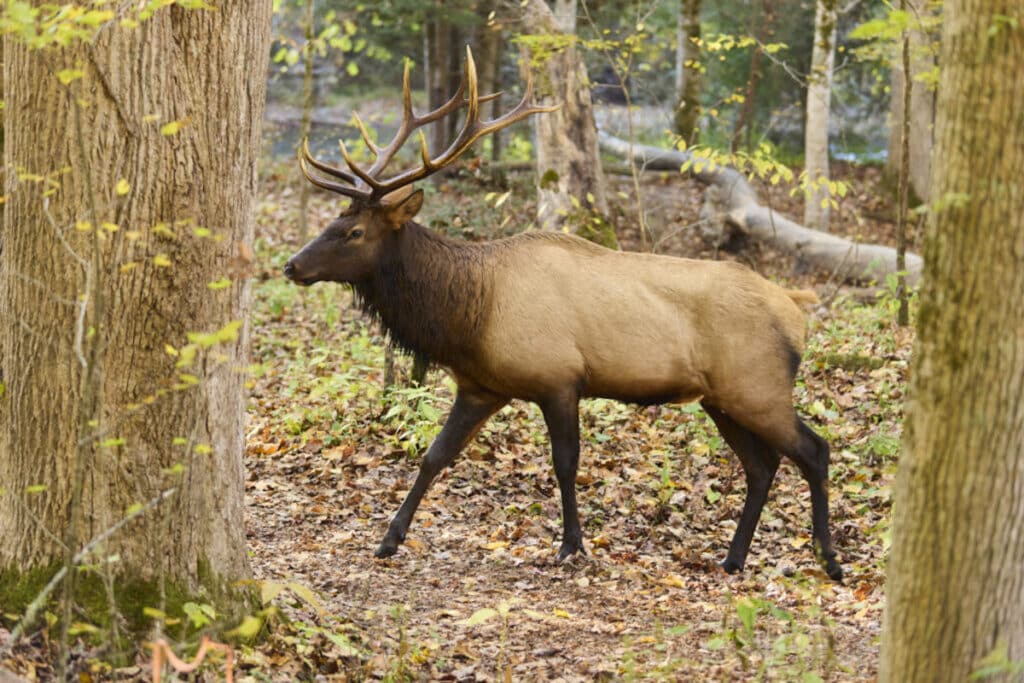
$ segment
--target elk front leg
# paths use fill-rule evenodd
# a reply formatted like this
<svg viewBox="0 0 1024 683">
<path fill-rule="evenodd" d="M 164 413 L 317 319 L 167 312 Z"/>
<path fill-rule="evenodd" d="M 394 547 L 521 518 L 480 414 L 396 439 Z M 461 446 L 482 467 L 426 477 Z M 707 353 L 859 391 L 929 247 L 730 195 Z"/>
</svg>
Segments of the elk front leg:
<svg viewBox="0 0 1024 683">
<path fill-rule="evenodd" d="M 412 518 L 423 496 L 436 476 L 455 459 L 466 443 L 470 440 L 489 417 L 507 403 L 507 398 L 459 390 L 450 414 L 443 427 L 423 458 L 415 483 L 392 521 L 382 542 L 375 554 L 379 559 L 393 555 L 404 540 Z"/>
<path fill-rule="evenodd" d="M 585 552 L 583 545 L 576 500 L 575 485 L 578 466 L 580 447 L 578 408 L 578 398 L 574 396 L 552 400 L 540 405 L 549 431 L 555 472 L 560 489 L 563 517 L 563 537 L 557 560 L 563 561 L 575 552 Z"/>
</svg>

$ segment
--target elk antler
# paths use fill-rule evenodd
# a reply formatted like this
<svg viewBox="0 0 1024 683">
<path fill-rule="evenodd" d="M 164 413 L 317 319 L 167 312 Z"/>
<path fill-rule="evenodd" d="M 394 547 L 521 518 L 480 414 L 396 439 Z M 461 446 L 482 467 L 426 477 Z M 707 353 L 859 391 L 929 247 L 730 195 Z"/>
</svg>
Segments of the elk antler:
<svg viewBox="0 0 1024 683">
<path fill-rule="evenodd" d="M 343 141 L 339 141 L 342 155 L 350 172 L 313 159 L 308 147 L 308 140 L 304 139 L 299 156 L 300 167 L 307 180 L 321 188 L 365 202 L 376 202 L 386 195 L 402 187 L 423 179 L 452 163 L 478 139 L 515 123 L 533 114 L 555 111 L 562 105 L 540 106 L 530 104 L 532 93 L 532 78 L 528 72 L 524 96 L 517 106 L 502 116 L 485 122 L 480 121 L 480 104 L 500 96 L 501 92 L 481 97 L 478 92 L 476 67 L 469 47 L 467 45 L 465 69 L 459 88 L 449 100 L 438 108 L 419 117 L 413 112 L 409 79 L 409 63 L 406 62 L 403 78 L 403 120 L 395 136 L 387 146 L 381 147 L 374 143 L 358 115 L 353 116 L 365 145 L 375 157 L 374 163 L 366 170 L 359 167 L 352 159 Z M 439 119 L 458 109 L 466 105 L 467 111 L 463 128 L 446 150 L 436 157 L 431 156 L 422 130 L 419 135 L 422 164 L 418 167 L 400 173 L 386 180 L 379 178 L 382 172 L 413 131 Z M 337 182 L 310 173 L 310 166 L 327 175 L 343 182 Z M 463 98 L 468 88 L 468 97 Z"/>
</svg>

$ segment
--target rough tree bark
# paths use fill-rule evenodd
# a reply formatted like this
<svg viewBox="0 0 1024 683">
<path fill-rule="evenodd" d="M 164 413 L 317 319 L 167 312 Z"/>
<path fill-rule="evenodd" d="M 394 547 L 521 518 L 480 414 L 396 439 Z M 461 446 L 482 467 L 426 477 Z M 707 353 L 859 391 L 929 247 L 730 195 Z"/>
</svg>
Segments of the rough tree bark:
<svg viewBox="0 0 1024 683">
<path fill-rule="evenodd" d="M 834 272 L 839 281 L 859 282 L 882 281 L 886 275 L 897 273 L 896 254 L 893 248 L 855 243 L 840 237 L 802 226 L 760 204 L 756 193 L 744 176 L 733 169 L 719 166 L 712 169 L 706 162 L 693 164 L 688 171 L 696 178 L 709 186 L 703 215 L 712 223 L 721 223 L 723 229 L 729 228 L 771 243 L 780 248 L 794 253 L 807 265 Z M 634 160 L 648 170 L 678 171 L 685 162 L 700 162 L 689 153 L 641 145 L 632 145 Z M 631 147 L 628 142 L 601 132 L 599 138 L 601 148 L 619 157 L 628 158 Z M 922 264 L 919 255 L 906 253 L 907 284 L 913 285 L 918 281 Z"/>
<path fill-rule="evenodd" d="M 491 16 L 497 9 L 498 0 L 491 0 L 480 5 L 480 20 L 475 39 L 474 55 L 478 64 L 480 92 L 491 93 L 500 90 L 503 43 L 501 25 L 491 20 Z M 489 137 L 491 148 L 491 161 L 496 162 L 501 160 L 501 131 L 497 131 Z M 501 98 L 497 98 L 488 105 L 488 118 L 497 118 L 501 113 Z"/>
<path fill-rule="evenodd" d="M 936 110 L 936 91 L 923 83 L 914 83 L 911 89 L 909 156 L 910 170 L 909 183 L 918 201 L 927 202 L 930 196 L 929 190 Z M 910 36 L 911 76 L 928 72 L 935 67 L 935 56 L 931 46 L 936 38 L 920 24 L 927 19 L 934 6 L 922 0 L 907 0 L 911 25 Z M 890 134 L 887 176 L 894 179 L 898 176 L 901 144 L 901 134 L 899 122 L 903 120 L 904 106 L 903 102 L 904 78 L 902 66 L 898 58 L 893 61 L 891 72 Z"/>
<path fill-rule="evenodd" d="M 589 84 L 582 59 L 570 39 L 545 57 L 534 76 L 537 102 L 544 104 L 563 104 L 558 111 L 531 118 L 536 135 L 538 190 L 538 224 L 544 229 L 560 229 L 565 226 L 588 238 L 611 246 L 617 244 L 613 231 L 603 222 L 595 227 L 593 213 L 602 218 L 607 215 L 606 183 L 601 166 Z M 576 4 L 574 0 L 561 0 L 556 5 L 557 17 L 543 0 L 528 0 L 520 9 L 524 31 L 537 36 L 575 36 Z"/>
<path fill-rule="evenodd" d="M 68 556 L 59 541 L 74 540 L 76 550 L 123 518 L 127 510 L 174 486 L 177 491 L 168 501 L 112 537 L 104 546 L 104 556 L 119 555 L 116 572 L 137 584 L 163 576 L 167 587 L 224 600 L 233 581 L 248 575 L 243 518 L 243 387 L 248 331 L 243 323 L 236 340 L 220 344 L 190 369 L 177 369 L 164 345 L 184 348 L 187 332 L 208 332 L 246 318 L 250 290 L 244 273 L 236 271 L 229 287 L 214 291 L 207 287 L 250 258 L 256 173 L 270 35 L 270 2 L 219 2 L 216 11 L 163 9 L 133 30 L 114 22 L 102 30 L 94 46 L 31 51 L 11 35 L 4 36 L 5 130 L 4 166 L 52 178 L 52 184 L 13 174 L 6 178 L 3 247 L 0 259 L 0 355 L 6 387 L 0 405 L 0 581 L 52 572 Z M 62 86 L 54 72 L 79 65 L 82 79 Z M 198 226 L 213 231 L 217 239 L 193 236 Z M 131 608 L 159 604 L 151 593 Z M 161 126 L 171 121 L 183 122 L 175 135 Z M 167 471 L 184 464 L 183 475 Z"/>
<path fill-rule="evenodd" d="M 450 26 L 444 18 L 440 0 L 435 0 L 433 15 L 426 21 L 424 34 L 425 44 L 425 68 L 426 88 L 428 99 L 428 108 L 432 110 L 442 105 L 451 94 L 450 88 L 449 70 L 451 59 Z M 450 142 L 448 130 L 449 122 L 444 119 L 429 125 L 428 141 L 431 150 L 444 150 Z M 435 184 L 440 184 L 443 175 L 437 174 L 430 180 Z M 461 55 L 461 51 L 455 50 L 457 54 Z"/>
<path fill-rule="evenodd" d="M 758 28 L 755 32 L 759 44 L 753 47 L 752 52 L 746 92 L 744 100 L 736 118 L 731 143 L 731 151 L 735 153 L 740 147 L 741 137 L 745 134 L 746 139 L 743 145 L 748 150 L 751 146 L 752 133 L 756 108 L 757 89 L 762 73 L 761 65 L 762 61 L 762 50 L 760 46 L 769 42 L 774 34 L 774 22 L 776 18 L 774 0 L 762 0 L 762 14 Z"/>
<path fill-rule="evenodd" d="M 828 182 L 829 178 L 829 138 L 830 106 L 834 59 L 837 16 L 836 8 L 837 0 L 816 0 L 815 34 L 810 72 L 808 78 L 805 130 L 805 168 L 808 187 L 803 220 L 804 225 L 819 230 L 828 231 L 830 214 Z"/>
<path fill-rule="evenodd" d="M 701 0 L 680 0 L 677 35 L 676 94 L 676 104 L 674 114 L 675 132 L 689 144 L 697 143 L 698 125 L 701 112 L 700 103 L 702 80 L 699 64 L 701 50 L 697 42 L 701 36 L 700 16 L 701 12 Z"/>
<path fill-rule="evenodd" d="M 988 655 L 990 664 L 1024 661 L 1024 542 L 1024 400 L 1024 174 L 1024 81 L 1017 77 L 1024 59 L 1024 33 L 1005 19 L 1024 16 L 1022 0 L 950 0 L 945 3 L 941 46 L 942 82 L 938 96 L 933 196 L 940 204 L 932 214 L 925 242 L 925 269 L 902 456 L 894 492 L 894 519 L 881 659 L 880 681 L 966 681 Z M 1010 667 L 984 681 L 1020 680 Z"/>
</svg>

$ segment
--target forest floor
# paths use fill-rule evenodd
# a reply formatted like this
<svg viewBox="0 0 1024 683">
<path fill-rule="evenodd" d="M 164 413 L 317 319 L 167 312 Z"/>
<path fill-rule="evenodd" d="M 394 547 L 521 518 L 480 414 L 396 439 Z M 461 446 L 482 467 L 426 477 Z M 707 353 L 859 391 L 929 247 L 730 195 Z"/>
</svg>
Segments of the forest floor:
<svg viewBox="0 0 1024 683">
<path fill-rule="evenodd" d="M 807 271 L 786 254 L 749 240 L 725 252 L 707 244 L 698 228 L 703 187 L 673 174 L 645 174 L 642 189 L 650 233 L 644 242 L 673 255 L 738 260 L 787 285 L 816 288 L 824 303 L 809 312 L 809 342 L 794 394 L 799 412 L 833 447 L 830 477 L 832 527 L 846 576 L 843 585 L 829 581 L 812 556 L 809 491 L 793 466 L 783 464 L 758 527 L 744 573 L 730 576 L 719 570 L 743 502 L 745 487 L 740 464 L 696 405 L 641 408 L 602 399 L 581 404 L 582 455 L 577 483 L 587 554 L 557 565 L 561 510 L 543 422 L 537 407 L 517 401 L 499 412 L 428 492 L 399 553 L 383 562 L 372 556 L 453 400 L 453 384 L 441 370 L 431 370 L 424 387 L 408 387 L 409 360 L 399 356 L 397 385 L 384 388 L 385 343 L 379 327 L 358 312 L 347 289 L 329 283 L 301 289 L 282 278 L 280 267 L 298 248 L 298 174 L 291 163 L 263 173 L 257 219 L 252 342 L 253 373 L 247 435 L 246 527 L 254 576 L 261 582 L 267 638 L 239 650 L 238 681 L 342 680 L 555 681 L 630 680 L 729 681 L 870 681 L 876 678 L 890 528 L 890 493 L 898 451 L 912 330 L 895 326 L 895 302 L 884 286 L 876 301 L 850 296 L 826 273 Z M 534 211 L 530 174 L 512 175 L 510 188 L 497 187 L 479 169 L 429 187 L 422 223 L 465 239 L 490 239 L 525 229 Z M 893 243 L 879 169 L 847 166 L 835 169 L 851 188 L 832 217 L 835 231 L 870 242 Z M 640 248 L 631 178 L 612 176 L 613 217 L 624 249 Z M 4 666 L 43 681 L 50 656 L 30 643 Z M 760 189 L 764 201 L 791 218 L 803 215 L 800 199 L 779 186 Z M 340 211 L 337 197 L 313 194 L 308 212 L 314 234 Z M 148 680 L 144 663 L 120 670 L 119 680 Z M 220 680 L 223 663 L 207 669 L 205 680 Z M 83 680 L 106 679 L 98 665 Z"/>
<path fill-rule="evenodd" d="M 704 190 L 698 183 L 667 175 L 646 175 L 642 185 L 653 240 L 662 254 L 739 260 L 791 286 L 815 287 L 826 304 L 811 312 L 809 344 L 794 396 L 799 410 L 832 445 L 831 506 L 835 539 L 847 577 L 842 585 L 829 581 L 812 557 L 808 488 L 792 465 L 783 464 L 759 525 L 745 572 L 732 577 L 719 570 L 741 509 L 745 487 L 741 467 L 703 412 L 694 406 L 635 407 L 604 400 L 587 400 L 582 407 L 583 448 L 577 481 L 587 554 L 559 566 L 560 506 L 543 423 L 537 407 L 516 401 L 497 415 L 428 493 L 398 554 L 383 562 L 372 555 L 415 476 L 418 462 L 451 404 L 454 384 L 436 369 L 421 389 L 404 384 L 410 361 L 399 358 L 399 387 L 383 388 L 384 342 L 379 327 L 358 312 L 347 289 L 330 284 L 301 289 L 282 279 L 279 266 L 297 249 L 297 183 L 289 173 L 268 174 L 258 222 L 253 357 L 257 374 L 251 396 L 247 456 L 247 527 L 254 571 L 291 620 L 243 659 L 254 679 L 517 680 L 691 680 L 870 681 L 877 669 L 893 481 L 912 331 L 894 326 L 894 301 L 887 294 L 866 305 L 846 296 L 826 273 L 805 272 L 787 255 L 750 241 L 732 252 L 716 251 L 694 229 Z M 421 222 L 469 239 L 486 239 L 519 230 L 533 212 L 529 177 L 513 177 L 511 195 L 471 174 L 429 190 Z M 851 189 L 832 216 L 836 231 L 872 242 L 893 242 L 877 168 L 840 168 Z M 616 216 L 624 248 L 638 248 L 639 234 L 631 215 L 632 180 L 615 176 Z M 314 194 L 309 215 L 314 233 L 338 213 L 337 198 Z M 761 189 L 776 209 L 799 220 L 801 201 L 782 187 Z"/>
</svg>

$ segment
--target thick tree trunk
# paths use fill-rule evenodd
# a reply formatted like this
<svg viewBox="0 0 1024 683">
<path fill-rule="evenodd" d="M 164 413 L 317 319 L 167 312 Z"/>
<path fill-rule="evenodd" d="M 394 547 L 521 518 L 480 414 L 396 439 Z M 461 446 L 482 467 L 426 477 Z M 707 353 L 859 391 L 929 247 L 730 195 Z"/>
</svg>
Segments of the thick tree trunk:
<svg viewBox="0 0 1024 683">
<path fill-rule="evenodd" d="M 594 218 L 607 216 L 606 183 L 601 166 L 589 86 L 583 62 L 575 46 L 571 44 L 547 58 L 534 76 L 538 102 L 542 104 L 562 104 L 558 111 L 531 118 L 536 135 L 538 190 L 538 222 L 543 229 L 561 229 L 565 227 L 609 246 L 617 244 L 613 231 L 603 222 L 595 227 Z M 524 30 L 530 33 L 550 36 L 573 33 L 575 29 L 575 2 L 563 0 L 555 4 L 563 25 L 543 0 L 528 0 L 522 7 Z"/>
<path fill-rule="evenodd" d="M 700 48 L 697 42 L 701 36 L 700 16 L 701 12 L 701 0 L 680 0 L 677 36 L 677 64 L 676 103 L 674 115 L 675 132 L 689 144 L 694 144 L 697 140 L 699 120 L 701 112 L 700 103 L 702 80 L 699 64 L 700 56 Z"/>
<path fill-rule="evenodd" d="M 917 199 L 926 203 L 931 195 L 929 190 L 936 110 L 936 93 L 923 82 L 917 82 L 911 87 L 909 156 L 910 170 L 909 183 Z M 921 0 L 907 0 L 911 24 L 910 39 L 911 77 L 931 71 L 935 65 L 935 59 L 930 46 L 937 38 L 921 26 L 918 17 L 927 17 L 932 5 Z M 900 123 L 903 119 L 903 94 L 905 82 L 901 63 L 897 58 L 893 63 L 891 73 L 892 80 L 891 91 L 889 148 L 887 175 L 895 180 L 899 171 L 901 140 L 901 130 Z"/>
<path fill-rule="evenodd" d="M 648 170 L 678 171 L 687 162 L 692 164 L 689 173 L 709 187 L 705 210 L 709 224 L 717 223 L 768 242 L 781 249 L 795 253 L 801 261 L 813 267 L 833 271 L 839 281 L 859 282 L 884 281 L 886 275 L 897 273 L 896 252 L 893 248 L 858 243 L 802 226 L 760 204 L 756 193 L 743 175 L 731 168 L 718 166 L 712 169 L 708 163 L 693 164 L 698 161 L 688 152 L 662 149 L 643 145 L 633 145 L 602 132 L 599 137 L 601 147 L 608 152 L 627 159 L 632 151 L 634 160 Z M 922 265 L 921 257 L 907 252 L 906 257 L 907 283 L 912 286 L 918 281 Z"/>
<path fill-rule="evenodd" d="M 964 681 L 991 654 L 990 663 L 1024 660 L 1024 542 L 1024 491 L 1024 295 L 1024 193 L 1024 84 L 1018 76 L 1024 57 L 1024 33 L 1004 20 L 1024 15 L 1022 0 L 951 0 L 945 4 L 941 62 L 943 74 L 937 109 L 935 165 L 932 178 L 933 197 L 959 197 L 934 211 L 925 244 L 925 269 L 902 457 L 894 493 L 893 543 L 887 582 L 888 601 L 884 625 L 880 681 Z M 984 680 L 1020 680 L 1009 668 Z"/>
<path fill-rule="evenodd" d="M 825 231 L 829 230 L 830 196 L 828 187 L 829 173 L 829 138 L 830 106 L 834 59 L 837 16 L 836 11 L 837 0 L 816 0 L 815 35 L 810 72 L 808 78 L 805 130 L 805 168 L 808 191 L 806 196 L 803 223 L 809 227 Z"/>
<path fill-rule="evenodd" d="M 219 2 L 216 11 L 162 10 L 133 30 L 114 24 L 103 29 L 94 47 L 30 51 L 11 35 L 4 36 L 5 130 L 4 166 L 54 178 L 52 183 L 35 182 L 27 175 L 7 177 L 0 279 L 0 356 L 6 389 L 0 402 L 0 565 L 8 578 L 51 568 L 68 558 L 58 539 L 74 542 L 74 551 L 125 517 L 126 511 L 173 486 L 176 494 L 105 543 L 103 556 L 118 555 L 115 571 L 134 582 L 166 578 L 165 588 L 219 597 L 248 572 L 243 517 L 243 393 L 249 288 L 241 268 L 251 252 L 254 196 L 270 32 L 270 2 Z M 192 367 L 178 367 L 166 348 L 184 349 L 188 333 L 218 330 L 230 321 L 242 322 L 238 336 L 199 354 Z M 79 65 L 83 79 L 62 86 L 54 72 Z M 159 604 L 157 595 L 140 596 L 135 609 Z M 231 285 L 214 291 L 207 284 L 231 276 Z M 212 231 L 217 238 L 195 236 L 199 227 Z M 181 121 L 176 135 L 161 125 Z"/>
</svg>

